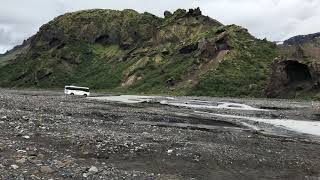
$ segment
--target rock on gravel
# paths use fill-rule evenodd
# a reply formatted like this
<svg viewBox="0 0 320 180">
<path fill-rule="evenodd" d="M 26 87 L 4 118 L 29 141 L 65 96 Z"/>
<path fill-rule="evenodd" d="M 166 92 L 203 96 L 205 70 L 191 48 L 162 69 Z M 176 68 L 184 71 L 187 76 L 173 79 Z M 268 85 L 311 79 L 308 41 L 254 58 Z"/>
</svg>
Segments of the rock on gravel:
<svg viewBox="0 0 320 180">
<path fill-rule="evenodd" d="M 98 172 L 98 168 L 94 166 L 91 166 L 89 170 L 88 171 L 89 173 L 93 173 L 93 174 Z"/>
<path fill-rule="evenodd" d="M 23 139 L 30 139 L 30 136 L 26 135 L 21 137 L 25 138 Z"/>
<path fill-rule="evenodd" d="M 41 166 L 40 168 L 40 172 L 47 174 L 53 173 L 54 171 L 51 167 L 47 166 Z"/>
<path fill-rule="evenodd" d="M 20 167 L 17 165 L 11 165 L 11 168 L 14 169 L 18 169 Z"/>
<path fill-rule="evenodd" d="M 26 162 L 26 158 L 22 158 L 18 160 L 15 161 L 20 164 L 24 164 Z"/>
</svg>

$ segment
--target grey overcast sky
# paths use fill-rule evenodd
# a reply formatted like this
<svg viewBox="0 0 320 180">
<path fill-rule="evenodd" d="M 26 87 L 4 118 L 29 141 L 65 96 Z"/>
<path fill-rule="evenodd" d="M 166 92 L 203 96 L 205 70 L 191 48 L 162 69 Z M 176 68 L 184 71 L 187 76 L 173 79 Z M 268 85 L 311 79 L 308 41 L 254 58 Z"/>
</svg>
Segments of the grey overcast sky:
<svg viewBox="0 0 320 180">
<path fill-rule="evenodd" d="M 118 9 L 134 9 L 140 12 L 147 11 L 159 16 L 163 16 L 163 11 L 168 10 L 173 11 L 179 8 L 189 9 L 190 8 L 200 7 L 204 15 L 207 15 L 225 24 L 236 24 L 248 28 L 251 33 L 259 38 L 266 38 L 273 41 L 282 40 L 292 36 L 296 35 L 320 32 L 320 0 L 157 0 L 159 1 L 151 0 L 0 0 L 2 2 L 0 8 L 0 54 L 19 44 L 25 39 L 36 33 L 41 25 L 51 20 L 55 17 L 66 12 L 95 8 Z"/>
</svg>

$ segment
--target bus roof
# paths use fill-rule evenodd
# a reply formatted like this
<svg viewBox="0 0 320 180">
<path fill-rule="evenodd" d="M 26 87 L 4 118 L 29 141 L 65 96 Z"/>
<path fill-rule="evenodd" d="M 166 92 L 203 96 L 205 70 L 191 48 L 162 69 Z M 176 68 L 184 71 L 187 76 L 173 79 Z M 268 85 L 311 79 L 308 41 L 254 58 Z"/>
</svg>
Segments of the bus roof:
<svg viewBox="0 0 320 180">
<path fill-rule="evenodd" d="M 70 85 L 72 86 L 65 86 L 65 88 L 71 87 L 72 88 L 78 88 L 85 89 L 89 89 L 89 87 L 85 87 L 75 86 Z"/>
</svg>

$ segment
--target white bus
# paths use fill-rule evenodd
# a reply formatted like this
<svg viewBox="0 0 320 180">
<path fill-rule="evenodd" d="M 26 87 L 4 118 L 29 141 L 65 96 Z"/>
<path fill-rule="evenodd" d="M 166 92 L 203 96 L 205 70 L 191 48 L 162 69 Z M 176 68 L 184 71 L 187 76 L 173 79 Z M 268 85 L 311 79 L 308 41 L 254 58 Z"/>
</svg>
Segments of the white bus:
<svg viewBox="0 0 320 180">
<path fill-rule="evenodd" d="M 85 96 L 85 97 L 90 96 L 90 89 L 87 87 L 70 86 L 65 86 L 64 93 L 68 95 L 72 95 Z"/>
</svg>

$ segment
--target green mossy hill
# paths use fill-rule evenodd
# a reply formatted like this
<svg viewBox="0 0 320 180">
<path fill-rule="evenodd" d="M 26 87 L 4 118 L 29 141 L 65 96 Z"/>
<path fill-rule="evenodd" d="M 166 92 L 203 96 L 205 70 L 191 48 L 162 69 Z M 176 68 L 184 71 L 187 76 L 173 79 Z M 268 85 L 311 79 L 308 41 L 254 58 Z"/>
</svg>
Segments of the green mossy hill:
<svg viewBox="0 0 320 180">
<path fill-rule="evenodd" d="M 58 17 L 41 27 L 38 33 L 28 40 L 19 51 L 13 51 L 10 58 L 6 55 L 0 57 L 0 87 L 9 87 L 59 88 L 67 84 L 86 86 L 96 89 L 132 93 L 142 93 L 188 95 L 233 96 L 261 96 L 269 75 L 271 62 L 276 56 L 276 46 L 268 41 L 257 39 L 250 35 L 246 29 L 235 25 L 226 26 L 215 20 L 203 15 L 199 9 L 192 9 L 188 11 L 180 9 L 172 13 L 166 10 L 164 19 L 148 13 L 139 13 L 133 10 L 125 10 L 121 11 L 97 9 L 68 13 Z"/>
</svg>

